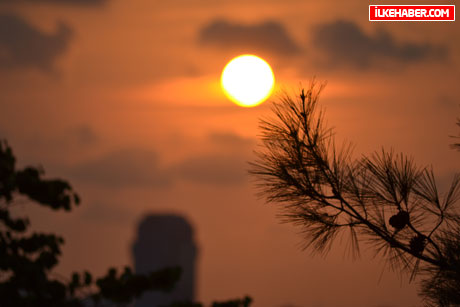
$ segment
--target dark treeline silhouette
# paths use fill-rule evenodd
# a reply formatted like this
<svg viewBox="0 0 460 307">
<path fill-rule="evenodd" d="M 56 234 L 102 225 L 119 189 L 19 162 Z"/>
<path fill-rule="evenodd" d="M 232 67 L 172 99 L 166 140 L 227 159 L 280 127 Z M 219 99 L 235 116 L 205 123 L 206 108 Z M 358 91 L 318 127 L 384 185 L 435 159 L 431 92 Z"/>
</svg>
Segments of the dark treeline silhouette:
<svg viewBox="0 0 460 307">
<path fill-rule="evenodd" d="M 6 142 L 0 141 L 0 303 L 1 307 L 18 306 L 96 306 L 102 303 L 112 302 L 118 305 L 128 304 L 147 290 L 168 291 L 173 288 L 180 275 L 180 268 L 162 269 L 156 272 L 150 272 L 146 274 L 133 274 L 128 266 L 120 273 L 114 268 L 110 268 L 105 276 L 95 279 L 90 272 L 73 273 L 69 279 L 57 278 L 50 274 L 51 270 L 58 264 L 64 239 L 60 236 L 55 234 L 34 232 L 30 227 L 30 220 L 26 217 L 14 217 L 11 213 L 11 208 L 15 205 L 17 197 L 27 197 L 33 205 L 39 205 L 55 210 L 71 211 L 80 203 L 80 199 L 67 181 L 56 179 L 43 179 L 44 172 L 42 168 L 28 167 L 21 169 L 16 169 L 16 160 L 11 149 Z"/>
<path fill-rule="evenodd" d="M 136 270 L 143 273 L 133 273 L 129 266 L 120 272 L 115 268 L 110 268 L 105 276 L 95 279 L 89 271 L 73 273 L 69 278 L 55 276 L 50 272 L 58 265 L 64 239 L 57 234 L 36 232 L 30 226 L 30 220 L 26 217 L 17 217 L 10 211 L 20 197 L 22 201 L 25 197 L 30 201 L 30 205 L 39 205 L 54 210 L 70 211 L 80 204 L 80 199 L 67 181 L 59 179 L 44 179 L 44 169 L 35 167 L 17 169 L 15 156 L 6 141 L 0 140 L 0 307 L 30 307 L 43 306 L 50 307 L 129 306 L 146 291 L 171 292 L 168 296 L 149 294 L 137 302 L 139 306 L 146 303 L 153 307 L 202 307 L 203 305 L 194 301 L 196 247 L 193 238 L 192 226 L 182 217 L 171 215 L 149 216 L 139 225 L 139 235 L 134 247 L 136 258 Z M 248 307 L 252 300 L 248 297 L 241 299 L 212 303 L 211 307 Z M 172 291 L 177 283 L 176 291 Z"/>
</svg>

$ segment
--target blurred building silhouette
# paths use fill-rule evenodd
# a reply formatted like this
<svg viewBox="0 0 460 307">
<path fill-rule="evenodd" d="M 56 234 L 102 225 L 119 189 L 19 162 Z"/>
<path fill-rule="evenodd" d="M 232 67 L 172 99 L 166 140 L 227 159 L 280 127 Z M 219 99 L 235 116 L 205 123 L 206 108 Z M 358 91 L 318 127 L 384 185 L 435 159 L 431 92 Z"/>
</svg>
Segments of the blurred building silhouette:
<svg viewBox="0 0 460 307">
<path fill-rule="evenodd" d="M 183 270 L 180 280 L 173 291 L 169 293 L 157 292 L 152 292 L 144 294 L 140 299 L 136 300 L 135 307 L 155 307 L 169 304 L 176 301 L 195 301 L 195 280 L 197 249 L 193 235 L 193 229 L 190 223 L 182 216 L 170 214 L 160 214 L 158 215 L 148 215 L 140 222 L 136 240 L 133 245 L 134 263 L 136 273 L 146 273 L 164 268 L 170 266 L 180 266 Z"/>
</svg>

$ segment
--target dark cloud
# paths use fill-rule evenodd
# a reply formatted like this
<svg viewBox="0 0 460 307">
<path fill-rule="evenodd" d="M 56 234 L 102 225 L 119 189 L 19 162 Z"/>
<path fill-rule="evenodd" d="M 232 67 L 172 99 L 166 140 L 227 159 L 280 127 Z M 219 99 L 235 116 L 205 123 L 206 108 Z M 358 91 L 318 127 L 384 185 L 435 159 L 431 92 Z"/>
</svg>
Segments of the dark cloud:
<svg viewBox="0 0 460 307">
<path fill-rule="evenodd" d="M 251 146 L 255 144 L 255 140 L 250 138 L 244 138 L 236 134 L 228 132 L 214 132 L 208 135 L 209 139 L 213 144 L 227 146 L 227 145 L 236 148 L 246 147 Z"/>
<path fill-rule="evenodd" d="M 96 133 L 91 127 L 86 125 L 81 125 L 83 126 L 76 127 L 72 132 L 71 130 L 71 135 L 75 140 L 76 144 L 81 145 L 93 145 L 97 143 L 100 140 L 98 135 Z"/>
<path fill-rule="evenodd" d="M 213 154 L 191 157 L 168 167 L 160 167 L 157 155 L 153 152 L 141 150 L 127 149 L 119 151 L 112 152 L 97 159 L 82 163 L 71 168 L 67 172 L 72 179 L 91 184 L 95 184 L 111 188 L 134 187 L 153 187 L 151 186 L 163 187 L 177 180 L 182 180 L 207 184 L 237 184 L 246 181 L 247 160 L 243 155 L 217 154 Z"/>
<path fill-rule="evenodd" d="M 34 68 L 49 72 L 53 70 L 54 62 L 56 58 L 64 53 L 68 48 L 72 33 L 71 28 L 60 22 L 54 34 L 43 33 L 18 16 L 12 15 L 0 15 L 0 68 L 6 69 L 21 68 Z"/>
<path fill-rule="evenodd" d="M 110 152 L 104 155 L 67 169 L 67 173 L 71 178 L 85 183 L 101 185 L 111 188 L 134 187 L 150 187 L 154 186 L 165 187 L 179 180 L 190 182 L 206 184 L 232 185 L 246 182 L 248 165 L 255 141 L 250 138 L 245 138 L 230 132 L 214 132 L 209 135 L 207 139 L 214 148 L 213 152 L 189 157 L 169 165 L 162 165 L 159 161 L 159 157 L 155 152 L 143 149 L 126 149 Z M 77 131 L 83 142 L 97 142 L 99 138 L 89 127 L 81 126 Z"/>
<path fill-rule="evenodd" d="M 246 181 L 247 177 L 247 163 L 245 158 L 241 155 L 209 154 L 190 158 L 178 164 L 171 169 L 171 173 L 177 178 L 197 183 L 212 184 L 239 184 Z"/>
<path fill-rule="evenodd" d="M 119 151 L 112 152 L 97 159 L 82 163 L 71 168 L 68 172 L 72 179 L 91 184 L 95 184 L 111 188 L 134 187 L 149 187 L 156 186 L 163 187 L 177 180 L 182 180 L 207 184 L 237 184 L 246 181 L 247 159 L 242 155 L 218 154 L 211 154 L 187 158 L 171 166 L 163 168 L 159 166 L 157 154 L 153 152 L 142 150 L 127 149 Z"/>
<path fill-rule="evenodd" d="M 92 160 L 73 167 L 70 171 L 72 177 L 83 182 L 103 185 L 109 187 L 116 188 L 124 186 L 165 186 L 169 181 L 165 173 L 160 170 L 158 166 L 158 159 L 157 154 L 151 151 L 134 149 L 126 149 L 112 152 L 97 159 Z"/>
<path fill-rule="evenodd" d="M 406 63 L 421 61 L 427 59 L 441 59 L 447 55 L 447 50 L 444 46 L 439 46 L 426 42 L 427 43 L 396 42 L 391 34 L 382 29 L 378 31 L 373 35 L 366 34 L 358 25 L 350 21 L 339 20 L 331 23 L 323 24 L 317 26 L 313 29 L 312 38 L 312 45 L 317 48 L 326 59 L 328 65 L 347 65 L 362 69 L 367 68 L 375 64 L 380 60 L 393 60 Z"/>
<path fill-rule="evenodd" d="M 176 179 L 180 179 L 207 184 L 227 184 L 231 185 L 245 183 L 247 179 L 247 172 L 248 166 L 247 161 L 249 161 L 256 140 L 249 138 L 245 138 L 232 132 L 213 132 L 208 135 L 208 140 L 214 148 L 213 153 L 205 154 L 199 156 L 191 157 L 177 164 L 171 168 L 170 172 Z"/>
<path fill-rule="evenodd" d="M 59 4 L 80 5 L 99 5 L 104 4 L 108 1 L 106 0 L 0 0 L 0 4 L 3 3 L 44 3 Z"/>
<path fill-rule="evenodd" d="M 215 46 L 220 48 L 231 49 L 236 49 L 248 52 L 253 50 L 258 51 L 266 51 L 282 55 L 291 55 L 297 53 L 301 50 L 290 36 L 282 25 L 274 21 L 269 21 L 262 23 L 253 25 L 249 25 L 234 23 L 222 20 L 216 20 L 202 28 L 199 34 L 199 40 L 202 44 Z"/>
<path fill-rule="evenodd" d="M 96 134 L 92 127 L 84 124 L 82 125 L 76 126 L 69 129 L 62 129 L 55 131 L 53 135 L 44 133 L 32 132 L 32 134 L 24 135 L 17 129 L 13 129 L 11 135 L 7 135 L 14 139 L 23 139 L 23 141 L 27 146 L 26 156 L 30 156 L 30 158 L 42 154 L 46 156 L 46 152 L 60 153 L 65 157 L 72 155 L 77 151 L 80 152 L 93 148 L 97 145 L 100 145 L 101 141 L 100 136 Z"/>
</svg>

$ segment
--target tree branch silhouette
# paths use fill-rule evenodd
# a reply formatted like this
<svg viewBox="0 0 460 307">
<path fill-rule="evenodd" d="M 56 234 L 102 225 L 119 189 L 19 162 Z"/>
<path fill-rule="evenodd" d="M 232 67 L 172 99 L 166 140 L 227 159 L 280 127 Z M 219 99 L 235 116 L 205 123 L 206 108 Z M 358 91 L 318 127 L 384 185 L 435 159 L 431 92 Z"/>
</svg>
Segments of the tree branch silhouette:
<svg viewBox="0 0 460 307">
<path fill-rule="evenodd" d="M 384 150 L 356 159 L 352 159 L 352 146 L 346 144 L 338 148 L 334 138 L 334 131 L 325 124 L 323 110 L 319 107 L 319 97 L 325 85 L 318 85 L 313 81 L 307 90 L 302 89 L 298 98 L 293 98 L 286 94 L 273 104 L 273 117 L 260 121 L 262 148 L 256 152 L 257 158 L 251 165 L 250 173 L 256 178 L 260 196 L 265 197 L 268 202 L 277 203 L 281 210 L 281 220 L 300 226 L 305 239 L 305 246 L 314 252 L 327 253 L 338 234 L 346 229 L 349 233 L 352 251 L 358 256 L 361 242 L 370 243 L 375 252 L 384 258 L 393 270 L 400 272 L 410 272 L 412 280 L 418 272 L 458 278 L 450 281 L 458 286 L 460 282 L 459 248 L 454 248 L 454 242 L 460 242 L 458 202 L 460 198 L 460 174 L 455 176 L 447 193 L 443 196 L 438 192 L 433 169 L 426 167 L 418 167 L 412 159 L 404 155 Z M 422 294 L 429 300 L 430 294 L 422 289 Z M 453 301 L 460 303 L 458 296 Z"/>
</svg>

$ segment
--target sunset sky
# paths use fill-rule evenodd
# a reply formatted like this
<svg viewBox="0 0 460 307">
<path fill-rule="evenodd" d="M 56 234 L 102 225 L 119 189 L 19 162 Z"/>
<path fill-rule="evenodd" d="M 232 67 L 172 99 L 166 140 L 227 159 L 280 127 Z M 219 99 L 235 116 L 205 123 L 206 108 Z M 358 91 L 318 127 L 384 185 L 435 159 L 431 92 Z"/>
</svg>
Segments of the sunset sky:
<svg viewBox="0 0 460 307">
<path fill-rule="evenodd" d="M 457 22 L 368 22 L 368 1 L 253 0 L 0 0 L 0 138 L 6 138 L 13 149 L 20 165 L 42 165 L 48 176 L 67 179 L 82 198 L 82 205 L 71 213 L 57 213 L 27 205 L 17 207 L 18 212 L 31 215 L 33 228 L 60 233 L 67 239 L 58 273 L 65 275 L 86 269 L 101 275 L 110 266 L 132 265 L 132 249 L 138 223 L 145 214 L 171 212 L 186 216 L 195 227 L 195 238 L 199 247 L 197 286 L 197 300 L 207 302 L 251 295 L 255 307 L 386 306 L 420 306 L 416 283 L 408 283 L 408 276 L 399 277 L 365 249 L 360 259 L 353 260 L 346 256 L 346 237 L 338 241 L 327 257 L 313 256 L 302 248 L 302 237 L 293 225 L 278 223 L 276 207 L 256 197 L 256 188 L 246 172 L 258 143 L 260 119 L 270 115 L 270 103 L 283 91 L 294 94 L 313 79 L 327 84 L 321 99 L 328 123 L 336 129 L 337 140 L 353 142 L 357 158 L 383 147 L 411 155 L 419 165 L 432 165 L 441 187 L 445 188 L 460 165 L 459 153 L 448 146 L 455 141 L 450 136 L 458 134 L 457 119 L 460 115 L 460 28 Z M 230 59 L 244 53 L 257 54 L 272 66 L 276 81 L 275 91 L 268 101 L 255 108 L 240 108 L 224 96 L 219 83 L 222 70 Z M 453 4 L 451 1 L 416 0 L 397 4 Z M 396 4 L 393 0 L 378 3 Z"/>
</svg>

